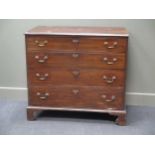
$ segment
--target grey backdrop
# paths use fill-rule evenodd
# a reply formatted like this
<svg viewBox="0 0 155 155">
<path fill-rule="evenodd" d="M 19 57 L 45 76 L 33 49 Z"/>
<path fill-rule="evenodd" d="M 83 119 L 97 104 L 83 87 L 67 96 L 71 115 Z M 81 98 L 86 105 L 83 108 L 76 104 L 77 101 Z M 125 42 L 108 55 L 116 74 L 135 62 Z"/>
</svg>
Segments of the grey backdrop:
<svg viewBox="0 0 155 155">
<path fill-rule="evenodd" d="M 109 26 L 117 26 L 126 27 L 128 30 L 130 35 L 129 40 L 128 63 L 127 93 L 127 104 L 148 105 L 155 105 L 155 81 L 154 83 L 155 75 L 155 20 L 92 20 L 94 19 L 88 20 L 62 20 L 58 20 L 0 20 L 0 97 L 6 99 L 17 99 L 19 98 L 24 100 L 27 99 L 26 94 L 26 70 L 24 36 L 24 32 L 34 27 L 39 25 L 62 26 Z"/>
</svg>

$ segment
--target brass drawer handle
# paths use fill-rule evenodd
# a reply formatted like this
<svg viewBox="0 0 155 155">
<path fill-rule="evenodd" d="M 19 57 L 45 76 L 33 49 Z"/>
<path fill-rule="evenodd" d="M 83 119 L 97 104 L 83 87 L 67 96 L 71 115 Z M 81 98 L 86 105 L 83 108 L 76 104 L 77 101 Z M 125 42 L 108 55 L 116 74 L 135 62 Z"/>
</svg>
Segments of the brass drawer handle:
<svg viewBox="0 0 155 155">
<path fill-rule="evenodd" d="M 47 40 L 41 41 L 35 40 L 35 44 L 36 43 L 38 47 L 43 47 L 49 42 Z"/>
<path fill-rule="evenodd" d="M 50 74 L 46 73 L 42 75 L 40 73 L 36 73 L 36 77 L 40 78 L 38 79 L 42 81 L 47 79 L 49 75 Z"/>
<path fill-rule="evenodd" d="M 49 97 L 49 93 L 43 93 L 37 92 L 36 94 L 41 100 L 45 100 Z"/>
<path fill-rule="evenodd" d="M 77 53 L 73 53 L 72 56 L 73 58 L 77 58 L 81 55 Z"/>
<path fill-rule="evenodd" d="M 39 58 L 41 57 L 37 55 L 36 54 L 35 59 L 37 59 L 37 62 L 40 63 L 45 63 L 45 62 L 48 58 L 48 56 L 46 55 L 42 57 L 44 58 Z"/>
<path fill-rule="evenodd" d="M 113 42 L 112 46 L 111 44 L 110 46 L 108 41 L 106 41 L 105 43 L 104 41 L 104 46 L 109 49 L 112 49 L 117 47 L 118 43 L 117 41 Z"/>
<path fill-rule="evenodd" d="M 79 39 L 72 39 L 72 42 L 75 43 L 79 43 Z"/>
<path fill-rule="evenodd" d="M 110 78 L 105 75 L 104 74 L 103 79 L 109 84 L 110 84 L 114 82 L 116 80 L 116 76 L 113 76 Z"/>
<path fill-rule="evenodd" d="M 105 64 L 112 65 L 116 62 L 119 60 L 117 58 L 113 58 L 112 61 L 108 61 L 110 60 L 106 57 L 104 57 L 103 60 L 105 62 L 107 63 Z"/>
<path fill-rule="evenodd" d="M 108 97 L 107 99 L 107 95 L 101 95 L 101 98 L 104 99 L 105 102 L 111 102 L 115 101 L 116 97 L 117 96 L 112 95 L 110 100 Z"/>
<path fill-rule="evenodd" d="M 72 73 L 75 77 L 79 77 L 80 73 L 81 72 L 77 70 L 73 70 L 75 71 L 72 71 Z"/>
<path fill-rule="evenodd" d="M 80 91 L 77 89 L 73 89 L 72 92 L 74 95 L 78 95 Z"/>
</svg>

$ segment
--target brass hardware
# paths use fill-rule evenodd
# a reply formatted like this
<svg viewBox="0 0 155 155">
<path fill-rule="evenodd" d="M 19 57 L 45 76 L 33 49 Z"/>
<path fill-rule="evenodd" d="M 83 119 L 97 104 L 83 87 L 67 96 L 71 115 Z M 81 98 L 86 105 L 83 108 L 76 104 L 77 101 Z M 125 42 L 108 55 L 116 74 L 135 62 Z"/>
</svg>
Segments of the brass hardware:
<svg viewBox="0 0 155 155">
<path fill-rule="evenodd" d="M 43 74 L 45 75 L 40 75 L 40 73 L 36 73 L 36 77 L 40 78 L 38 79 L 42 81 L 45 80 L 46 80 L 49 75 L 48 73 Z"/>
<path fill-rule="evenodd" d="M 78 58 L 80 56 L 79 53 L 73 53 L 72 56 L 74 58 Z"/>
<path fill-rule="evenodd" d="M 109 61 L 107 57 L 104 57 L 103 60 L 105 62 L 109 65 L 113 65 L 118 59 L 117 58 L 113 58 L 112 61 Z"/>
<path fill-rule="evenodd" d="M 76 95 L 79 94 L 80 91 L 78 89 L 74 89 L 73 88 L 72 93 Z"/>
<path fill-rule="evenodd" d="M 112 76 L 111 79 L 104 75 L 103 78 L 108 84 L 110 84 L 114 82 L 115 79 L 116 81 L 116 76 Z"/>
<path fill-rule="evenodd" d="M 80 71 L 76 70 L 72 71 L 72 74 L 76 77 L 78 77 L 80 75 Z"/>
<path fill-rule="evenodd" d="M 111 99 L 107 99 L 107 95 L 101 95 L 101 98 L 104 99 L 105 102 L 113 102 L 116 98 L 117 97 L 113 95 L 112 94 Z"/>
<path fill-rule="evenodd" d="M 37 92 L 36 95 L 39 96 L 40 99 L 43 100 L 47 99 L 49 97 L 49 93 L 43 93 L 43 94 L 39 92 Z"/>
<path fill-rule="evenodd" d="M 79 43 L 79 39 L 72 39 L 72 42 L 75 43 Z"/>
<path fill-rule="evenodd" d="M 112 46 L 111 44 L 110 46 L 108 41 L 105 41 L 104 44 L 105 47 L 109 49 L 110 49 L 117 48 L 115 47 L 119 44 L 118 43 L 117 41 L 113 42 Z"/>
<path fill-rule="evenodd" d="M 43 47 L 49 42 L 47 40 L 41 41 L 35 40 L 35 44 L 36 43 L 38 47 Z"/>
<path fill-rule="evenodd" d="M 40 59 L 40 56 L 36 55 L 35 58 L 36 60 L 37 58 L 37 62 L 40 63 L 44 63 L 48 58 L 48 56 L 46 55 L 42 57 L 44 58 Z"/>
</svg>

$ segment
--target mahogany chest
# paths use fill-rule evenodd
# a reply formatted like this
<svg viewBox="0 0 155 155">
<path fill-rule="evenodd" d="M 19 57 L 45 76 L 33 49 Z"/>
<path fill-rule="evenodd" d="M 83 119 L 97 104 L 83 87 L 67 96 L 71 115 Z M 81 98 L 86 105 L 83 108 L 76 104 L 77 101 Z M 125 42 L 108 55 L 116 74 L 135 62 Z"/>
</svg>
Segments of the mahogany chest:
<svg viewBox="0 0 155 155">
<path fill-rule="evenodd" d="M 27 68 L 28 90 L 28 97 L 29 101 L 27 109 L 27 116 L 28 120 L 34 120 L 36 117 L 38 112 L 44 110 L 74 111 L 106 113 L 117 116 L 116 123 L 120 125 L 125 125 L 126 121 L 125 119 L 126 113 L 124 100 L 125 98 L 125 88 L 126 64 L 128 41 L 128 31 L 124 28 L 116 28 L 94 27 L 51 27 L 39 26 L 25 33 L 26 46 Z"/>
</svg>

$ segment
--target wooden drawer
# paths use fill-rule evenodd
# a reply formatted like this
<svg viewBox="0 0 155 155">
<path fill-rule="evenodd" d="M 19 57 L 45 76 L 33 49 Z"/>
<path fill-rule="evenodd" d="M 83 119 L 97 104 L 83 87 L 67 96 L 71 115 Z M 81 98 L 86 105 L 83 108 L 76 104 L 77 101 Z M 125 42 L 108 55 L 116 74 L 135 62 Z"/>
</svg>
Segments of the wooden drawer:
<svg viewBox="0 0 155 155">
<path fill-rule="evenodd" d="M 78 49 L 80 51 L 85 51 L 90 52 L 94 51 L 97 52 L 101 52 L 118 53 L 123 53 L 121 52 L 125 53 L 127 48 L 127 38 L 113 37 L 82 37 L 81 36 L 80 41 Z"/>
<path fill-rule="evenodd" d="M 108 53 L 96 54 L 89 54 L 76 52 L 70 53 L 60 53 L 42 52 L 31 52 L 27 53 L 27 57 L 28 67 L 30 68 L 37 67 L 41 68 L 42 67 L 58 67 L 69 68 L 73 67 L 92 68 L 113 69 L 124 69 L 125 67 L 125 54 L 112 54 Z"/>
<path fill-rule="evenodd" d="M 28 51 L 35 50 L 46 50 L 61 51 L 65 52 L 66 51 L 70 51 L 89 52 L 103 52 L 122 53 L 122 51 L 124 54 L 127 48 L 127 38 L 113 37 L 67 37 L 59 36 L 61 37 L 47 36 L 27 36 L 26 39 L 27 43 L 27 47 Z"/>
<path fill-rule="evenodd" d="M 58 87 L 30 87 L 29 90 L 30 105 L 37 106 L 61 107 L 61 108 L 65 107 L 70 108 L 79 108 L 98 109 L 122 109 L 123 107 L 123 99 L 122 94 L 123 96 L 123 90 L 118 88 L 116 89 L 112 88 L 110 89 L 102 87 L 81 87 L 77 86 L 73 87 L 65 87 L 62 86 Z"/>
<path fill-rule="evenodd" d="M 62 37 L 46 36 L 40 36 L 36 35 L 38 36 L 26 36 L 27 48 L 28 52 L 32 50 L 40 50 L 38 51 L 46 50 L 63 51 L 75 51 L 77 48 L 77 42 L 76 38 L 72 37 L 64 37 L 60 36 Z"/>
<path fill-rule="evenodd" d="M 34 85 L 46 85 L 44 84 L 50 85 L 48 84 L 55 85 L 81 85 L 99 86 L 103 86 L 116 87 L 114 86 L 123 87 L 124 85 L 124 72 L 122 71 L 111 70 L 93 69 L 50 69 L 45 69 L 41 70 L 40 68 L 36 69 L 30 69 L 28 72 L 29 84 Z"/>
</svg>

